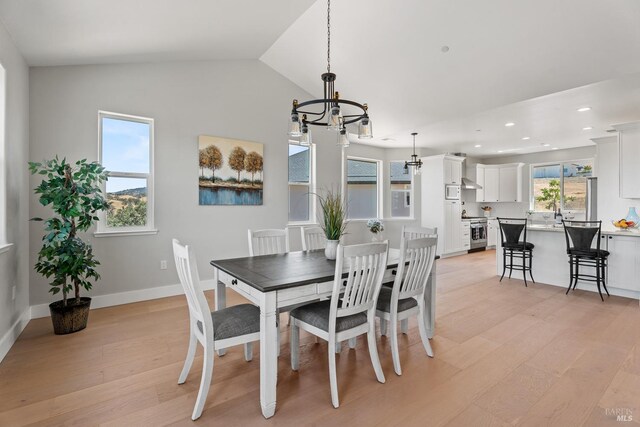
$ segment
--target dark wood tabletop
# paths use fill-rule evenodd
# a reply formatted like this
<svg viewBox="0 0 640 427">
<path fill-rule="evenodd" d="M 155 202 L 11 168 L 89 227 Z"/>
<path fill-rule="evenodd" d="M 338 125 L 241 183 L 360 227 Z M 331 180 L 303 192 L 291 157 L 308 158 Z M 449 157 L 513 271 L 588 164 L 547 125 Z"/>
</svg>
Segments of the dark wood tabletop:
<svg viewBox="0 0 640 427">
<path fill-rule="evenodd" d="M 248 257 L 220 260 L 211 260 L 211 265 L 262 292 L 267 292 L 315 283 L 327 282 L 333 280 L 335 272 L 335 261 L 326 259 L 323 249 L 314 251 L 301 251 L 282 254 Z M 397 249 L 394 256 L 391 249 L 389 255 L 387 268 L 396 268 L 398 263 Z"/>
</svg>

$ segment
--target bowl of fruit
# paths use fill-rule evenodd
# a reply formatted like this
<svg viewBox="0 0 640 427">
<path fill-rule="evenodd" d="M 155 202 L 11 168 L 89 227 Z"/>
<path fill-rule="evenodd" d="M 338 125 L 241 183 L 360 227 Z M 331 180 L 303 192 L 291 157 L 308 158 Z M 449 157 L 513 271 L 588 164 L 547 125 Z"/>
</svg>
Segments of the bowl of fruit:
<svg viewBox="0 0 640 427">
<path fill-rule="evenodd" d="M 636 228 L 638 228 L 639 223 L 629 220 L 625 219 L 621 219 L 617 221 L 612 221 L 612 223 L 617 229 L 622 230 L 628 230 Z"/>
</svg>

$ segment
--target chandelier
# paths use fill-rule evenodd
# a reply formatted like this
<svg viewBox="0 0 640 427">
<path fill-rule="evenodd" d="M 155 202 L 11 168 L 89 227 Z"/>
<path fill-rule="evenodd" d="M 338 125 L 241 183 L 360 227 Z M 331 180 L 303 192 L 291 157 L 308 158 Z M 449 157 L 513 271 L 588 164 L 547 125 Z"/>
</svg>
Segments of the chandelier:
<svg viewBox="0 0 640 427">
<path fill-rule="evenodd" d="M 414 175 L 420 175 L 421 171 L 422 161 L 418 157 L 415 151 L 415 138 L 417 134 L 415 131 L 411 134 L 413 137 L 413 154 L 409 157 L 411 157 L 411 161 L 405 161 L 404 169 L 406 174 L 408 173 L 409 167 L 413 167 Z"/>
<path fill-rule="evenodd" d="M 371 121 L 368 115 L 368 105 L 340 98 L 339 92 L 335 91 L 334 84 L 337 75 L 331 72 L 330 59 L 331 28 L 330 23 L 330 0 L 327 0 L 327 72 L 321 75 L 324 91 L 322 99 L 314 99 L 302 102 L 295 99 L 293 100 L 291 113 L 288 128 L 288 135 L 292 137 L 300 137 L 300 145 L 311 145 L 312 139 L 309 126 L 322 126 L 329 130 L 337 132 L 337 144 L 343 147 L 349 146 L 346 125 L 357 123 L 359 140 L 373 138 Z M 348 111 L 343 111 L 345 106 L 350 106 Z"/>
</svg>

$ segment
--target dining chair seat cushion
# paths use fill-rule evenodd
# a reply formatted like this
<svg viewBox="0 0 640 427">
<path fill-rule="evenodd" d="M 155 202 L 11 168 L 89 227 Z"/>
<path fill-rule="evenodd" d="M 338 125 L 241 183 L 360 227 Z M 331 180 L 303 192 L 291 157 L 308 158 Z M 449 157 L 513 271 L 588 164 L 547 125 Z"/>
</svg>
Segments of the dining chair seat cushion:
<svg viewBox="0 0 640 427">
<path fill-rule="evenodd" d="M 533 243 L 527 242 L 525 243 L 521 241 L 517 243 L 506 243 L 504 244 L 504 248 L 512 250 L 522 250 L 523 246 L 526 250 L 531 250 L 535 247 Z"/>
<path fill-rule="evenodd" d="M 211 316 L 214 330 L 214 340 L 221 340 L 259 332 L 260 330 L 260 308 L 251 304 L 240 304 L 211 312 Z M 202 325 L 199 321 L 197 325 L 202 333 Z"/>
<path fill-rule="evenodd" d="M 377 304 L 377 310 L 385 312 L 391 312 L 391 303 L 392 289 L 388 287 L 382 287 L 378 297 Z M 412 308 L 417 306 L 418 304 L 415 298 L 409 297 L 411 298 L 402 299 L 398 300 L 398 313 Z"/>
<path fill-rule="evenodd" d="M 598 250 L 599 249 L 594 248 L 587 250 L 583 250 L 572 248 L 570 248 L 568 252 L 571 255 L 580 257 L 593 258 L 605 258 L 609 256 L 610 252 L 602 249 Z"/>
<path fill-rule="evenodd" d="M 330 300 L 326 300 L 305 305 L 297 308 L 291 311 L 290 316 L 324 331 L 328 332 L 329 328 Z M 367 315 L 363 312 L 352 315 L 341 317 L 337 317 L 336 322 L 336 332 L 341 332 L 358 326 L 367 322 Z"/>
</svg>

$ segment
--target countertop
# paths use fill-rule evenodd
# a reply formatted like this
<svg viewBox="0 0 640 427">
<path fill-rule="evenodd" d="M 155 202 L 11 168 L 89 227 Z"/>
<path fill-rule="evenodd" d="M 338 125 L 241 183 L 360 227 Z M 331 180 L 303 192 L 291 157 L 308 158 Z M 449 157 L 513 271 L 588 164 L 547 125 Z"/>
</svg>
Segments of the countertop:
<svg viewBox="0 0 640 427">
<path fill-rule="evenodd" d="M 614 235 L 636 237 L 640 237 L 640 230 L 638 229 L 626 230 L 624 231 L 613 228 L 603 227 L 602 234 L 609 235 Z M 562 225 L 558 226 L 551 224 L 547 225 L 541 224 L 527 225 L 527 229 L 531 231 L 556 232 L 563 233 L 564 229 Z"/>
</svg>

